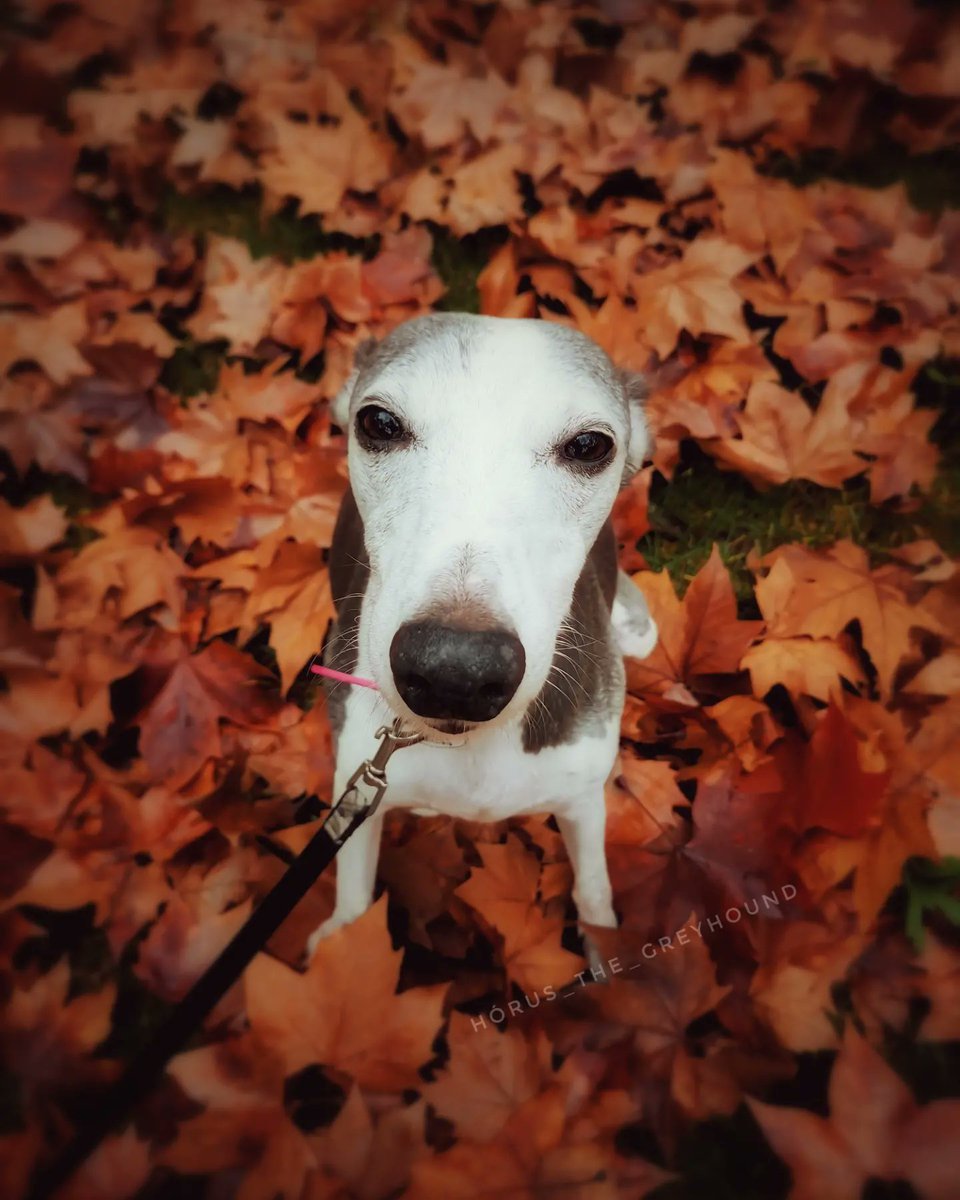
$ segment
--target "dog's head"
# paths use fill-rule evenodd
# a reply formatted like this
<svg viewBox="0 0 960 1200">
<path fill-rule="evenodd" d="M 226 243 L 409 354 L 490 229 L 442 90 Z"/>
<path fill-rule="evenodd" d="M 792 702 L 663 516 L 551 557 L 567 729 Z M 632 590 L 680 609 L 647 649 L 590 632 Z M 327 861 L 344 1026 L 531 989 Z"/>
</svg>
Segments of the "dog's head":
<svg viewBox="0 0 960 1200">
<path fill-rule="evenodd" d="M 370 566 L 359 636 L 364 659 L 389 705 L 416 727 L 451 731 L 490 722 L 503 723 L 524 713 L 545 686 L 577 580 L 623 480 L 641 464 L 649 442 L 636 381 L 616 370 L 606 354 L 583 334 L 549 322 L 437 313 L 405 323 L 380 342 L 362 345 L 352 374 L 334 403 L 333 419 L 349 433 L 349 471 Z"/>
</svg>

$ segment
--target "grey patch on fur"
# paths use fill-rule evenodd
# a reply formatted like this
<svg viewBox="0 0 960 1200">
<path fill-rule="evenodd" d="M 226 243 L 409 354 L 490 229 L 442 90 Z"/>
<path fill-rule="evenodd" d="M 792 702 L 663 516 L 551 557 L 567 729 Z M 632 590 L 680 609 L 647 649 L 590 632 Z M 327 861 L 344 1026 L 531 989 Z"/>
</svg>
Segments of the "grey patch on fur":
<svg viewBox="0 0 960 1200">
<path fill-rule="evenodd" d="M 463 313 L 433 313 L 412 319 L 399 325 L 379 342 L 369 340 L 361 344 L 355 356 L 354 367 L 358 371 L 352 395 L 361 397 L 376 375 L 394 367 L 403 367 L 421 356 L 426 346 L 437 343 L 452 367 L 455 363 L 461 368 L 469 368 L 471 354 L 496 318 Z M 591 377 L 602 387 L 621 397 L 625 406 L 635 397 L 629 386 L 630 381 L 640 378 L 618 370 L 605 351 L 580 331 L 550 321 L 530 320 L 527 324 L 549 343 L 554 352 L 575 372 Z M 444 363 L 442 357 L 438 369 L 443 369 Z"/>
<path fill-rule="evenodd" d="M 598 726 L 609 711 L 619 667 L 617 652 L 611 647 L 608 634 L 610 613 L 617 586 L 617 550 L 612 524 L 608 518 L 590 551 L 575 586 L 569 614 L 559 632 L 553 663 L 544 687 L 525 713 L 522 730 L 523 750 L 529 754 L 570 741 L 576 730 L 596 719 Z"/>
<path fill-rule="evenodd" d="M 342 500 L 335 526 L 329 558 L 331 593 L 336 613 L 336 618 L 323 649 L 322 661 L 327 667 L 351 674 L 355 672 L 358 655 L 358 636 L 361 607 L 369 576 L 369 562 L 365 545 L 363 523 L 352 492 L 349 487 Z M 339 733 L 344 721 L 346 701 L 350 685 L 324 678 L 329 719 L 335 735 Z"/>
<path fill-rule="evenodd" d="M 652 440 L 650 427 L 644 412 L 644 407 L 648 394 L 647 380 L 644 376 L 633 371 L 617 368 L 617 377 L 623 396 L 632 429 L 636 428 L 638 421 L 646 427 L 647 439 L 647 457 L 651 454 Z M 626 483 L 643 466 L 642 455 L 639 460 L 628 455 L 623 474 L 622 483 Z"/>
<path fill-rule="evenodd" d="M 362 356 L 358 353 L 355 363 L 358 373 L 353 390 L 353 396 L 363 396 L 375 376 L 392 368 L 411 364 L 421 356 L 426 346 L 439 342 L 449 358 L 451 367 L 455 362 L 465 366 L 479 330 L 473 323 L 475 319 L 472 314 L 436 313 L 412 319 L 398 326 L 371 348 L 369 343 L 364 343 Z M 438 368 L 442 370 L 443 358 Z"/>
<path fill-rule="evenodd" d="M 586 335 L 577 330 L 550 321 L 536 321 L 536 326 L 553 345 L 559 354 L 574 370 L 592 377 L 603 387 L 616 393 L 622 390 L 617 370 L 606 352 Z"/>
</svg>

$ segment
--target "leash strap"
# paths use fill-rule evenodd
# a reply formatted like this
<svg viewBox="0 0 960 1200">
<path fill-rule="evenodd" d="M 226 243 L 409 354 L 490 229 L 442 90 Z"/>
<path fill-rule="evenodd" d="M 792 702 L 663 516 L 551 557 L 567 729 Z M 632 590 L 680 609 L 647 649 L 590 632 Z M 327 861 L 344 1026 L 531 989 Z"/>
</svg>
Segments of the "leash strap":
<svg viewBox="0 0 960 1200">
<path fill-rule="evenodd" d="M 52 1164 L 37 1174 L 28 1200 L 50 1200 L 115 1127 L 131 1116 L 135 1105 L 157 1080 L 170 1058 L 177 1054 L 337 854 L 344 843 L 377 808 L 387 786 L 385 767 L 394 751 L 421 741 L 421 735 L 404 733 L 399 717 L 391 726 L 383 726 L 376 732 L 380 742 L 375 754 L 359 766 L 325 822 L 216 959 L 180 1001 L 144 1048 L 133 1058 L 105 1098 Z"/>
</svg>

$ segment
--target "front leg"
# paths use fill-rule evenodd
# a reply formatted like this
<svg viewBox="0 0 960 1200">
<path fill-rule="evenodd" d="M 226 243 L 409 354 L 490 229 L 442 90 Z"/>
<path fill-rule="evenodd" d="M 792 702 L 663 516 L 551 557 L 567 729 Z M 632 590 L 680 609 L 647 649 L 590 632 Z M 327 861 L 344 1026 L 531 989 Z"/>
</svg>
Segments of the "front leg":
<svg viewBox="0 0 960 1200">
<path fill-rule="evenodd" d="M 361 916 L 372 904 L 379 855 L 384 813 L 382 807 L 363 822 L 342 847 L 336 858 L 336 895 L 334 911 L 331 916 L 316 929 L 307 941 L 307 959 L 311 958 L 320 940 Z"/>
<path fill-rule="evenodd" d="M 581 922 L 614 929 L 618 924 L 612 903 L 612 892 L 605 852 L 606 808 L 602 786 L 581 801 L 556 814 L 559 827 L 574 873 L 573 895 Z"/>
</svg>

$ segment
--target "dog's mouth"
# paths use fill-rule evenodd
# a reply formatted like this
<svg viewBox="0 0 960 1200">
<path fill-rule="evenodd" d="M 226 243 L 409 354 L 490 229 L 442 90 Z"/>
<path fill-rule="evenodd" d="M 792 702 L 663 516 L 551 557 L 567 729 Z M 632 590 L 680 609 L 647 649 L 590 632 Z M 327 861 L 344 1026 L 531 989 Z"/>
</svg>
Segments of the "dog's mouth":
<svg viewBox="0 0 960 1200">
<path fill-rule="evenodd" d="M 425 723 L 431 728 L 443 734 L 450 735 L 462 735 L 474 729 L 476 725 L 460 720 L 436 720 L 424 719 Z"/>
</svg>

